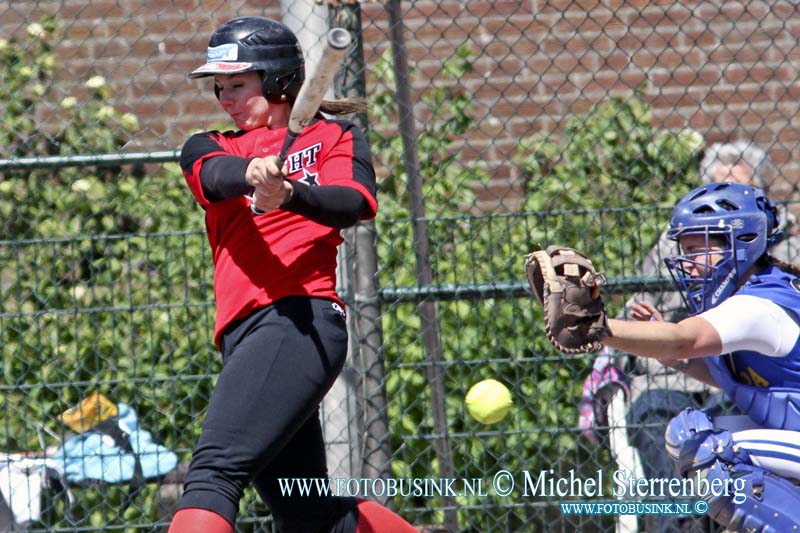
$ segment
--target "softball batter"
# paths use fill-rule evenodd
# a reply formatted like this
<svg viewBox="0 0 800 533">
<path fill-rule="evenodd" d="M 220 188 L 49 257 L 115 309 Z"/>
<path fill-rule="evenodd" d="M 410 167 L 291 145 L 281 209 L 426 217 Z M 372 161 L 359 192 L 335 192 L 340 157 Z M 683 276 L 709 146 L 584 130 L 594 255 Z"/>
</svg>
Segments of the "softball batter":
<svg viewBox="0 0 800 533">
<path fill-rule="evenodd" d="M 368 146 L 361 131 L 349 121 L 319 118 L 305 129 L 293 146 L 283 169 L 276 167 L 276 156 L 284 139 L 292 104 L 304 80 L 304 58 L 295 35 L 281 23 L 259 17 L 242 17 L 220 26 L 210 38 L 207 62 L 189 74 L 191 78 L 214 76 L 214 93 L 239 130 L 196 134 L 183 145 L 180 163 L 191 192 L 205 212 L 207 233 L 213 256 L 216 306 L 215 342 L 222 352 L 223 365 L 191 463 L 180 505 L 168 531 L 175 532 L 232 533 L 242 492 L 251 482 L 269 507 L 279 532 L 408 533 L 417 531 L 400 517 L 374 502 L 313 494 L 306 496 L 281 494 L 276 478 L 326 478 L 327 470 L 318 406 L 344 365 L 347 347 L 344 305 L 335 292 L 336 246 L 342 242 L 339 230 L 377 215 L 375 175 Z M 364 109 L 358 101 L 324 101 L 320 110 L 334 116 Z"/>
</svg>

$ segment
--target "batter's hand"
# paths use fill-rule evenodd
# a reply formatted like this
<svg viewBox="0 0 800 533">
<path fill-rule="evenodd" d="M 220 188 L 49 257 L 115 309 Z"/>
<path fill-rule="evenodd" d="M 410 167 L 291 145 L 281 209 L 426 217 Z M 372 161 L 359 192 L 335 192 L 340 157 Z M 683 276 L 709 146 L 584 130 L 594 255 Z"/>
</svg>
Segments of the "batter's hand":
<svg viewBox="0 0 800 533">
<path fill-rule="evenodd" d="M 257 209 L 259 214 L 267 213 L 280 208 L 290 200 L 292 192 L 291 182 L 287 180 L 282 182 L 279 189 L 266 189 L 259 186 L 255 187 L 253 195 L 253 206 Z"/>
<path fill-rule="evenodd" d="M 630 314 L 633 319 L 641 321 L 662 321 L 663 319 L 661 314 L 652 304 L 642 301 L 644 302 L 636 302 L 631 304 L 630 309 Z"/>
<path fill-rule="evenodd" d="M 261 187 L 266 191 L 277 190 L 284 179 L 283 169 L 277 167 L 277 156 L 269 156 L 262 158 L 255 158 L 250 161 L 246 170 L 245 177 L 246 182 L 252 187 Z"/>
<path fill-rule="evenodd" d="M 254 188 L 252 203 L 254 208 L 254 212 L 265 213 L 277 209 L 287 202 L 291 196 L 292 190 L 291 183 L 284 176 L 285 165 L 280 169 L 277 164 L 277 156 L 268 156 L 264 158 L 254 158 L 248 165 L 245 176 L 247 183 Z"/>
</svg>

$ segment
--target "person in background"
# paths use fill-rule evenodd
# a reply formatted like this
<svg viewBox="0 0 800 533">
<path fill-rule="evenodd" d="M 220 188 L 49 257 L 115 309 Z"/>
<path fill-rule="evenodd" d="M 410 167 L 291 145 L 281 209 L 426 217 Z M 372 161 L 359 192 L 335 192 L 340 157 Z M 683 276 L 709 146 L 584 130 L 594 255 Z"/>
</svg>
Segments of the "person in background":
<svg viewBox="0 0 800 533">
<path fill-rule="evenodd" d="M 295 35 L 282 23 L 259 17 L 240 17 L 223 24 L 211 35 L 206 63 L 190 73 L 191 78 L 213 76 L 215 96 L 236 125 L 236 131 L 210 131 L 192 136 L 182 148 L 180 163 L 188 185 L 198 204 L 205 210 L 206 228 L 213 258 L 216 319 L 214 339 L 224 360 L 186 477 L 183 496 L 169 529 L 170 533 L 233 533 L 242 492 L 252 483 L 269 508 L 277 530 L 282 533 L 412 533 L 418 531 L 392 511 L 372 501 L 333 496 L 319 489 L 302 496 L 295 484 L 293 493 L 283 491 L 278 479 L 328 479 L 325 450 L 318 406 L 344 365 L 348 344 L 344 305 L 335 292 L 337 247 L 342 241 L 340 230 L 377 215 L 376 182 L 368 145 L 361 131 L 350 121 L 317 116 L 293 144 L 285 165 L 279 167 L 276 156 L 283 143 L 293 103 L 304 80 L 304 57 Z M 335 116 L 363 110 L 358 100 L 323 101 L 320 111 Z"/>
</svg>

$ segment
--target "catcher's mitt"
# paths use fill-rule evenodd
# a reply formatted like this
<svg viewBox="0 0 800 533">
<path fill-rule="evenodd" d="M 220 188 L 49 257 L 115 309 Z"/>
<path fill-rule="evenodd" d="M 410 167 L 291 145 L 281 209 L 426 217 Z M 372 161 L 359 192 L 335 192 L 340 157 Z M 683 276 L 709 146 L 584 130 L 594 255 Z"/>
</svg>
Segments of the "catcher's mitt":
<svg viewBox="0 0 800 533">
<path fill-rule="evenodd" d="M 526 276 L 536 299 L 542 306 L 544 311 L 545 329 L 548 339 L 558 351 L 569 354 L 583 353 L 600 350 L 601 346 L 599 341 L 610 335 L 604 303 L 600 295 L 600 286 L 605 280 L 604 276 L 596 271 L 590 260 L 578 251 L 564 246 L 551 245 L 545 250 L 540 250 L 527 254 L 525 258 Z"/>
</svg>

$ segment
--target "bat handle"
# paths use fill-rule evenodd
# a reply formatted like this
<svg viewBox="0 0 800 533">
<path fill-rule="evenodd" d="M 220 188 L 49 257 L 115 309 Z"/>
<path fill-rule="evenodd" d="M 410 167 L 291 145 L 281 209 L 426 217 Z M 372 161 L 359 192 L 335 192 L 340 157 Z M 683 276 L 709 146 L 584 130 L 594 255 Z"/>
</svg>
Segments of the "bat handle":
<svg viewBox="0 0 800 533">
<path fill-rule="evenodd" d="M 299 132 L 288 130 L 282 147 L 278 154 L 276 163 L 279 169 L 282 169 L 288 155 L 289 150 L 299 135 Z M 256 215 L 262 215 L 266 212 L 256 207 L 255 202 L 255 191 L 250 203 L 251 212 Z"/>
<path fill-rule="evenodd" d="M 295 141 L 299 137 L 300 132 L 296 132 L 289 129 L 286 134 L 283 145 L 277 156 L 278 163 L 278 167 L 281 168 L 285 162 L 288 155 L 288 152 Z"/>
</svg>

